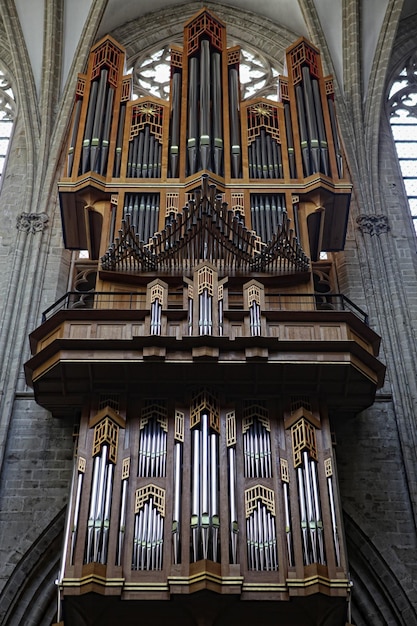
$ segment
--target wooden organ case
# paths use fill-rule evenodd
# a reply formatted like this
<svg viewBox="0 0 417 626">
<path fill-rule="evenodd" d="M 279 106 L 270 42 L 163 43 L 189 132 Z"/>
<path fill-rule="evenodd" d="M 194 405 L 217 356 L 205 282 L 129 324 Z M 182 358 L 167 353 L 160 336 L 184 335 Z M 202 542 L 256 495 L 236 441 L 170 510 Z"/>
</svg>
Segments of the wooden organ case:
<svg viewBox="0 0 417 626">
<path fill-rule="evenodd" d="M 69 293 L 31 336 L 32 358 L 25 367 L 38 401 L 58 416 L 78 412 L 80 420 L 59 585 L 60 611 L 65 624 L 92 624 L 99 613 L 102 624 L 139 623 L 224 624 L 345 624 L 348 620 L 349 579 L 330 420 L 370 406 L 384 370 L 377 359 L 379 340 L 355 305 L 330 288 L 323 294 L 314 278 L 320 270 L 320 253 L 343 250 L 351 189 L 338 136 L 331 77 L 323 77 L 319 51 L 303 38 L 287 51 L 288 77 L 279 78 L 280 103 L 258 97 L 241 102 L 239 80 L 239 47 L 227 49 L 225 25 L 204 8 L 184 25 L 184 48 L 172 47 L 170 102 L 150 96 L 131 100 L 131 76 L 124 74 L 124 50 L 109 36 L 93 47 L 86 74 L 79 76 L 69 142 L 66 177 L 59 184 L 65 246 L 89 251 L 89 290 Z"/>
</svg>

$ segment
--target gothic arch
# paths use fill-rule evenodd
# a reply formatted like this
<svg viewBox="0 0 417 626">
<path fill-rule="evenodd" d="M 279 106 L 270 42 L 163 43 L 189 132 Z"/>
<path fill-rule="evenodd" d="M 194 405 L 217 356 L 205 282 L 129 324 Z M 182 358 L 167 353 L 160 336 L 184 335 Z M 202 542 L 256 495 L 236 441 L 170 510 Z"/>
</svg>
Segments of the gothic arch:
<svg viewBox="0 0 417 626">
<path fill-rule="evenodd" d="M 57 609 L 57 594 L 54 582 L 58 574 L 65 515 L 65 507 L 52 521 L 24 555 L 16 566 L 0 596 L 0 622 L 5 626 L 18 626 L 22 624 L 51 624 Z"/>
<path fill-rule="evenodd" d="M 352 592 L 352 612 L 353 622 L 358 626 L 408 626 L 413 626 L 417 624 L 417 616 L 402 585 L 400 584 L 389 565 L 371 541 L 349 515 L 344 512 L 344 521 L 351 577 L 353 583 Z"/>
</svg>

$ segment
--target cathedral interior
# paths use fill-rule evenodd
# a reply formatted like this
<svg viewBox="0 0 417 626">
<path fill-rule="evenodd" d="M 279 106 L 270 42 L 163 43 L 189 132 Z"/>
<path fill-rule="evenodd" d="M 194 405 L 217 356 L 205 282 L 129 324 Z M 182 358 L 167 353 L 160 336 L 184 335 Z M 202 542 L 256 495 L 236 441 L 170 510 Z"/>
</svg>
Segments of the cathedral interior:
<svg viewBox="0 0 417 626">
<path fill-rule="evenodd" d="M 417 9 L 415 0 L 299 0 L 179 2 L 166 0 L 3 0 L 0 4 L 0 621 L 5 626 L 183 625 L 188 626 L 417 626 Z"/>
</svg>

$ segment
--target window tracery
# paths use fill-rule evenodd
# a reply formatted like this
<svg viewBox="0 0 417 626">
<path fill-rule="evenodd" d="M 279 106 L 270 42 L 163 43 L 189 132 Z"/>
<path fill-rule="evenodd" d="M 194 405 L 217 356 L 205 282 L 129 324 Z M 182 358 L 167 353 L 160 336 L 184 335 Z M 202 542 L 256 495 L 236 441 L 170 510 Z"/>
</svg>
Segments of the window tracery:
<svg viewBox="0 0 417 626">
<path fill-rule="evenodd" d="M 417 233 L 417 50 L 407 61 L 400 73 L 393 81 L 388 98 L 388 108 L 393 136 L 395 143 L 401 171 L 414 225 Z"/>
<path fill-rule="evenodd" d="M 10 80 L 0 66 L 0 181 L 2 175 L 14 121 L 16 110 L 16 105 Z"/>
<path fill-rule="evenodd" d="M 167 45 L 137 58 L 131 69 L 133 77 L 133 92 L 137 97 L 151 95 L 164 99 L 169 99 L 170 79 L 170 46 Z M 270 61 L 258 52 L 246 46 L 241 49 L 240 70 L 240 78 L 243 100 L 255 96 L 263 96 L 277 101 L 277 83 L 279 68 L 272 65 Z"/>
</svg>

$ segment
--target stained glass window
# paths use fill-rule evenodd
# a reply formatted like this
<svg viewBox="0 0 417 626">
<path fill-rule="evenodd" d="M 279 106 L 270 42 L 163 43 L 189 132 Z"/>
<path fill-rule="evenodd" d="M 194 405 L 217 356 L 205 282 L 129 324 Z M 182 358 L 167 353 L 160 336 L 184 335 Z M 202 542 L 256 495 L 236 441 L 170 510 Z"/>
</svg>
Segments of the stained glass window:
<svg viewBox="0 0 417 626">
<path fill-rule="evenodd" d="M 6 158 L 8 147 L 13 126 L 13 122 L 15 118 L 16 106 L 10 82 L 0 66 L 0 181 Z"/>
</svg>

